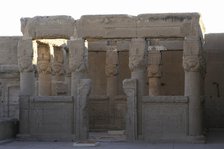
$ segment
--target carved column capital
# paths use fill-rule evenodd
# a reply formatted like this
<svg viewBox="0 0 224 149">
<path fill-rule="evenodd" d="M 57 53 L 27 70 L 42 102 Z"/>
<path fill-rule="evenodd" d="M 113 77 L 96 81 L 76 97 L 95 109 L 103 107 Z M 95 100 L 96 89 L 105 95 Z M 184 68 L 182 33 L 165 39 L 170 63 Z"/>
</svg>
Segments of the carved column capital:
<svg viewBox="0 0 224 149">
<path fill-rule="evenodd" d="M 196 55 L 191 55 L 193 56 L 184 56 L 183 59 L 183 67 L 185 71 L 190 72 L 203 72 L 205 70 L 206 64 L 205 60 L 202 56 L 198 55 L 200 56 Z"/>
<path fill-rule="evenodd" d="M 72 40 L 68 41 L 68 46 L 70 51 L 69 55 L 70 53 L 69 62 L 69 67 L 71 72 L 81 72 L 83 73 L 87 72 L 88 68 L 88 50 L 85 46 L 84 44 L 84 40 L 82 39 L 75 39 L 77 40 Z"/>
<path fill-rule="evenodd" d="M 52 66 L 53 72 L 55 75 L 60 76 L 64 74 L 65 72 L 63 62 L 64 64 L 64 56 L 63 52 L 62 47 L 56 46 L 54 46 L 54 57 Z"/>
<path fill-rule="evenodd" d="M 161 74 L 160 65 L 148 65 L 147 69 L 148 73 L 148 77 L 151 78 L 157 78 L 155 77 L 160 78 L 161 76 Z"/>
<path fill-rule="evenodd" d="M 18 63 L 19 71 L 22 72 L 32 72 L 33 70 L 32 59 L 33 61 L 33 51 L 32 40 L 30 39 L 26 39 L 28 40 L 20 40 L 18 43 Z"/>
<path fill-rule="evenodd" d="M 51 74 L 52 71 L 50 63 L 47 61 L 41 61 L 37 62 L 37 70 L 39 74 Z"/>
<path fill-rule="evenodd" d="M 118 64 L 119 66 L 118 54 L 117 47 L 115 46 L 107 46 L 106 57 L 106 61 L 105 72 L 106 76 L 110 77 L 115 76 L 119 75 L 118 74 L 118 66 L 119 68 Z"/>
<path fill-rule="evenodd" d="M 149 46 L 148 49 L 148 68 L 147 66 L 148 76 L 149 78 L 160 77 L 161 77 L 161 73 L 160 66 L 162 63 L 162 57 L 161 52 L 162 50 L 166 50 L 166 48 L 162 46 Z"/>
<path fill-rule="evenodd" d="M 129 53 L 129 67 L 131 71 L 132 71 L 138 68 L 142 68 L 143 66 L 143 69 L 146 65 L 146 41 L 142 38 L 135 38 L 131 40 L 130 48 Z"/>
<path fill-rule="evenodd" d="M 48 44 L 37 41 L 37 51 L 38 55 L 37 60 L 37 70 L 39 74 L 51 74 L 52 71 L 50 63 L 51 56 L 50 53 L 50 48 Z"/>
</svg>

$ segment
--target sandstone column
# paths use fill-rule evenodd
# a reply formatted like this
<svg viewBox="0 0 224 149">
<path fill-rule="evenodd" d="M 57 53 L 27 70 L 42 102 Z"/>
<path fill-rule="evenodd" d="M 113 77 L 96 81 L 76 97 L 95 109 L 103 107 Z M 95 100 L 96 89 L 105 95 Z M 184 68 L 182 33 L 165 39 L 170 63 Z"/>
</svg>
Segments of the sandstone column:
<svg viewBox="0 0 224 149">
<path fill-rule="evenodd" d="M 137 80 L 138 92 L 137 100 L 138 114 L 138 134 L 141 135 L 142 133 L 142 96 L 144 95 L 145 91 L 145 87 L 146 81 L 145 83 L 146 67 L 146 42 L 144 38 L 133 38 L 131 41 L 129 52 L 129 67 L 131 71 L 131 78 Z"/>
<path fill-rule="evenodd" d="M 87 77 L 88 58 L 88 51 L 84 44 L 84 40 L 82 39 L 74 39 L 76 40 L 72 40 L 68 41 L 69 50 L 70 50 L 69 64 L 70 70 L 72 74 L 71 75 L 71 95 L 75 97 L 76 99 L 77 93 L 77 85 L 79 80 Z"/>
<path fill-rule="evenodd" d="M 34 83 L 35 83 L 33 67 L 32 63 L 33 57 L 33 52 L 32 39 L 27 39 L 25 40 L 20 40 L 18 44 L 18 65 L 20 72 L 20 95 L 33 95 L 34 93 Z"/>
<path fill-rule="evenodd" d="M 20 122 L 20 126 L 19 131 L 20 129 L 20 134 L 19 136 L 21 137 L 29 134 L 29 102 L 30 96 L 34 95 L 34 91 L 35 83 L 33 66 L 32 62 L 33 56 L 33 52 L 32 39 L 27 39 L 25 40 L 23 39 L 19 41 L 18 46 L 18 65 L 20 73 L 20 90 L 19 105 L 20 111 L 19 116 Z"/>
<path fill-rule="evenodd" d="M 88 97 L 90 93 L 91 87 L 91 80 L 89 79 L 81 79 L 78 81 L 77 88 L 77 92 L 76 109 L 76 139 L 79 140 L 84 140 L 88 139 L 89 124 L 88 109 Z"/>
<path fill-rule="evenodd" d="M 148 73 L 149 89 L 149 96 L 158 96 L 160 93 L 160 85 L 161 71 L 160 67 L 162 60 L 161 54 L 161 50 L 165 50 L 165 47 L 161 46 L 149 46 L 148 49 L 148 65 L 147 69 Z"/>
<path fill-rule="evenodd" d="M 109 97 L 110 107 L 109 112 L 110 110 L 110 121 L 111 127 L 113 127 L 115 119 L 114 114 L 115 113 L 114 109 L 115 107 L 114 102 L 114 98 L 118 93 L 118 67 L 119 63 L 118 56 L 118 52 L 116 46 L 107 46 L 106 57 L 106 62 L 105 73 L 107 77 L 107 96 Z"/>
<path fill-rule="evenodd" d="M 37 56 L 38 54 L 37 61 L 37 69 L 39 78 L 38 79 L 38 95 L 41 96 L 50 96 L 51 94 L 51 66 L 50 59 L 51 61 L 50 49 L 49 45 L 41 42 L 37 41 Z"/>
<path fill-rule="evenodd" d="M 67 46 L 66 48 L 64 48 L 66 52 L 65 53 L 65 81 L 67 85 L 67 95 L 70 96 L 71 96 L 71 72 L 69 68 L 69 54 Z"/>
<path fill-rule="evenodd" d="M 194 136 L 198 136 L 202 135 L 202 112 L 201 91 L 201 74 L 204 63 L 201 53 L 201 43 L 199 39 L 191 38 L 186 38 L 184 42 L 183 66 L 183 67 L 185 71 L 185 96 L 189 96 L 189 135 Z"/>
<path fill-rule="evenodd" d="M 137 130 L 137 80 L 135 79 L 125 79 L 123 82 L 123 87 L 124 91 L 127 96 L 127 111 L 126 124 L 126 128 L 127 138 L 130 142 L 131 141 L 137 140 L 137 135 L 138 137 Z"/>
<path fill-rule="evenodd" d="M 87 49 L 84 44 L 84 40 L 82 39 L 76 39 L 74 40 L 70 40 L 68 43 L 70 55 L 69 60 L 69 65 L 72 77 L 71 80 L 71 95 L 74 97 L 75 101 L 75 108 L 74 106 L 75 112 L 75 127 L 76 139 L 79 140 L 84 140 L 88 138 L 88 96 L 90 92 L 91 81 L 89 79 L 85 79 L 87 74 L 88 58 L 88 53 Z"/>
<path fill-rule="evenodd" d="M 52 95 L 57 95 L 58 91 L 57 90 L 61 84 L 62 86 L 64 82 L 64 56 L 63 52 L 62 47 L 56 46 L 54 46 L 54 55 L 52 67 L 53 72 L 52 75 L 53 73 L 52 82 Z M 60 88 L 62 88 L 61 86 Z"/>
</svg>

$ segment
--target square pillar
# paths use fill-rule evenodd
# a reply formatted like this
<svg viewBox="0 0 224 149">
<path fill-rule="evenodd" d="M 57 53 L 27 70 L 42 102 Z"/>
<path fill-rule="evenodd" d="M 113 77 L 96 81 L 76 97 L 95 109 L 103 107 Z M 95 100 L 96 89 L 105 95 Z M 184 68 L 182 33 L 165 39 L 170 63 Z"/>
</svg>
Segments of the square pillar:
<svg viewBox="0 0 224 149">
<path fill-rule="evenodd" d="M 88 104 L 88 99 L 91 89 L 91 80 L 89 79 L 79 79 L 77 86 L 77 99 L 75 103 L 76 114 L 75 125 L 76 134 L 76 138 L 78 141 L 87 140 L 88 138 L 89 127 Z"/>
<path fill-rule="evenodd" d="M 110 124 L 110 128 L 113 129 L 115 122 L 115 107 L 114 98 L 117 94 L 118 96 L 118 73 L 119 63 L 117 47 L 115 46 L 109 46 L 111 45 L 107 46 L 106 57 L 106 61 L 105 72 L 107 79 L 107 86 L 106 93 L 109 98 L 109 106 Z"/>
<path fill-rule="evenodd" d="M 146 42 L 144 38 L 133 38 L 131 41 L 130 45 L 129 54 L 129 67 L 131 71 L 131 79 L 136 79 L 137 81 L 138 92 L 137 99 L 137 105 L 138 131 L 138 135 L 141 136 L 142 134 L 142 97 L 143 97 L 145 93 L 145 89 L 146 81 L 145 82 L 146 76 L 146 53 L 147 51 L 146 46 Z"/>
<path fill-rule="evenodd" d="M 125 79 L 123 82 L 123 88 L 125 93 L 127 97 L 127 110 L 126 125 L 126 129 L 127 137 L 128 141 L 133 141 L 137 140 L 138 136 L 137 129 L 138 124 L 137 126 L 137 94 L 138 90 L 137 85 L 137 80 L 135 79 Z"/>
<path fill-rule="evenodd" d="M 85 46 L 84 42 L 86 42 L 82 39 L 74 39 L 68 41 L 69 55 L 70 53 L 69 58 L 69 67 L 71 74 L 71 95 L 75 97 L 76 99 L 77 93 L 77 85 L 79 81 L 79 79 L 82 79 L 87 78 L 88 64 L 88 50 Z"/>
</svg>

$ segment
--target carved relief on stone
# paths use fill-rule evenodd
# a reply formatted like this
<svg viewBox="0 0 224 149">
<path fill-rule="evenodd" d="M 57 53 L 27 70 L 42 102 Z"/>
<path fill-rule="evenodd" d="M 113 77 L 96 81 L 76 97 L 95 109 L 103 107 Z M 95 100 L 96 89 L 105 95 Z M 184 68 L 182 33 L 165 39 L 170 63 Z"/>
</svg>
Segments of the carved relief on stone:
<svg viewBox="0 0 224 149">
<path fill-rule="evenodd" d="M 32 72 L 33 71 L 32 58 L 29 58 L 25 56 L 23 57 L 19 57 L 18 59 L 18 63 L 19 71 L 22 72 Z"/>
<path fill-rule="evenodd" d="M 90 79 L 80 79 L 78 83 L 77 95 L 76 106 L 76 139 L 79 140 L 86 140 L 88 137 L 88 128 L 89 123 L 88 108 L 88 97 L 91 91 L 91 84 L 92 84 Z"/>
<path fill-rule="evenodd" d="M 186 71 L 190 72 L 189 71 L 195 72 L 200 71 L 201 73 L 204 68 L 205 70 L 205 61 L 202 56 L 197 56 L 197 55 L 195 56 L 184 56 L 183 59 L 183 67 L 185 70 Z"/>
<path fill-rule="evenodd" d="M 123 82 L 123 89 L 125 93 L 128 97 L 134 98 L 137 94 L 136 91 L 137 93 L 137 87 L 136 89 L 137 85 L 137 80 L 135 79 L 125 79 Z"/>
<path fill-rule="evenodd" d="M 41 73 L 46 74 L 51 74 L 51 67 L 49 62 L 43 61 L 39 61 L 37 65 L 37 70 L 39 74 L 43 74 Z"/>
<path fill-rule="evenodd" d="M 138 91 L 137 84 L 137 80 L 135 79 L 125 79 L 123 82 L 123 89 L 127 97 L 127 112 L 126 123 L 127 129 L 126 127 L 127 133 L 127 138 L 129 141 L 133 141 L 137 139 L 137 89 Z"/>
<path fill-rule="evenodd" d="M 32 40 L 30 39 L 26 39 L 28 40 L 20 40 L 18 44 L 18 65 L 20 72 L 32 72 L 33 70 L 32 59 L 33 61 L 33 53 Z"/>
<path fill-rule="evenodd" d="M 63 75 L 64 73 L 65 72 L 63 62 L 64 64 L 64 56 L 63 52 L 62 47 L 60 47 L 54 46 L 54 59 L 52 69 L 53 69 L 53 73 L 56 75 Z"/>
<path fill-rule="evenodd" d="M 148 77 L 151 78 L 157 77 L 161 77 L 161 74 L 160 65 L 149 65 L 147 68 L 148 73 Z"/>
<path fill-rule="evenodd" d="M 38 46 L 37 51 L 38 55 L 37 60 L 37 70 L 39 74 L 42 73 L 47 74 L 51 73 L 51 69 L 50 60 L 51 56 L 50 55 L 50 49 L 48 44 L 40 43 L 42 42 L 37 42 Z"/>
<path fill-rule="evenodd" d="M 162 62 L 162 57 L 161 52 L 162 50 L 166 50 L 166 48 L 162 46 L 149 46 L 148 49 L 148 65 L 147 69 L 148 73 L 148 77 L 161 77 L 161 73 L 160 66 Z"/>
<path fill-rule="evenodd" d="M 111 76 L 117 76 L 118 74 L 118 64 L 119 66 L 118 52 L 116 46 L 110 46 L 106 47 L 108 48 L 106 52 L 106 63 L 105 70 L 106 76 L 110 77 Z"/>
<path fill-rule="evenodd" d="M 145 59 L 146 55 L 146 51 L 145 47 L 146 45 L 145 40 L 140 38 L 135 38 L 137 39 L 132 39 L 129 52 L 129 67 L 132 72 L 134 69 L 144 67 L 146 63 L 146 57 Z"/>
<path fill-rule="evenodd" d="M 85 46 L 84 44 L 84 40 L 82 39 L 76 39 L 78 40 L 73 40 L 69 41 L 69 46 L 70 52 L 69 63 L 69 67 L 71 72 L 86 72 L 88 69 L 88 50 Z"/>
</svg>

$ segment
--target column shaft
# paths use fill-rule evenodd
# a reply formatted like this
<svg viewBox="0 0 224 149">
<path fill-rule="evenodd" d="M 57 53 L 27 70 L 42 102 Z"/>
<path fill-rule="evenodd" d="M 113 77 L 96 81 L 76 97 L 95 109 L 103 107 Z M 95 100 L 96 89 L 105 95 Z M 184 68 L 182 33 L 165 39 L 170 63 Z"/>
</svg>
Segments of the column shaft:
<svg viewBox="0 0 224 149">
<path fill-rule="evenodd" d="M 131 71 L 131 79 L 136 79 L 137 81 L 137 89 L 138 93 L 137 98 L 137 119 L 138 117 L 137 123 L 138 121 L 137 126 L 138 130 L 137 131 L 139 136 L 143 135 L 142 134 L 142 95 L 143 97 L 145 93 L 146 77 L 146 42 L 144 38 L 133 38 L 131 41 L 129 53 L 129 67 Z"/>
<path fill-rule="evenodd" d="M 38 55 L 37 60 L 37 70 L 39 75 L 38 82 L 38 95 L 41 96 L 49 96 L 53 95 L 51 93 L 52 88 L 51 87 L 51 79 L 52 81 L 51 74 L 51 67 L 50 60 L 51 58 L 50 53 L 50 49 L 49 45 L 38 41 L 37 44 L 38 44 L 37 51 Z"/>
<path fill-rule="evenodd" d="M 185 96 L 188 96 L 190 100 L 189 101 L 189 134 L 193 136 L 196 136 L 201 135 L 202 131 L 202 114 L 201 95 L 201 76 L 200 72 L 185 72 Z"/>
<path fill-rule="evenodd" d="M 33 50 L 32 39 L 28 39 L 24 40 L 23 39 L 19 41 L 18 46 L 18 65 L 20 73 L 20 89 L 19 106 L 19 110 L 20 110 L 19 114 L 19 118 L 20 122 L 19 129 L 20 136 L 24 136 L 29 134 L 30 132 L 29 126 L 30 122 L 29 119 L 30 115 L 29 114 L 30 106 L 29 104 L 30 100 L 30 96 L 33 96 L 34 94 L 35 82 L 33 68 L 32 59 L 33 61 Z"/>
<path fill-rule="evenodd" d="M 21 72 L 20 75 L 20 95 L 34 95 L 35 87 L 35 83 L 34 72 Z"/>
<path fill-rule="evenodd" d="M 50 96 L 51 94 L 51 74 L 39 74 L 39 87 L 38 85 L 39 96 Z"/>
<path fill-rule="evenodd" d="M 159 96 L 160 94 L 160 78 L 156 77 L 152 78 L 149 78 L 148 82 L 149 80 L 149 96 Z"/>
<path fill-rule="evenodd" d="M 201 136 L 202 134 L 202 101 L 201 99 L 202 95 L 202 91 L 201 87 L 202 83 L 202 72 L 205 66 L 204 61 L 204 59 L 202 53 L 201 41 L 199 39 L 191 37 L 192 38 L 186 38 L 184 42 L 183 66 L 185 71 L 185 96 L 188 96 L 189 100 L 189 135 L 194 136 Z"/>
<path fill-rule="evenodd" d="M 118 71 L 119 63 L 117 47 L 115 46 L 113 46 L 109 45 L 111 46 L 107 46 L 106 56 L 106 60 L 105 73 L 107 77 L 107 95 L 109 98 L 109 107 L 110 123 L 110 127 L 112 130 L 115 126 L 115 96 L 118 95 Z"/>
</svg>

